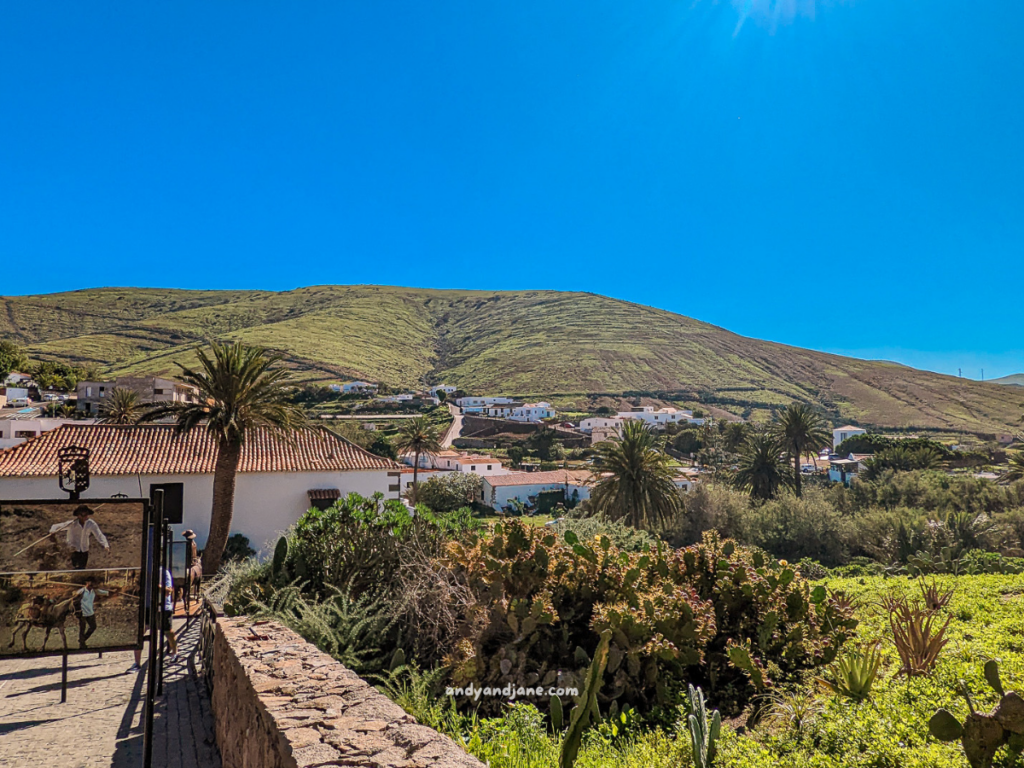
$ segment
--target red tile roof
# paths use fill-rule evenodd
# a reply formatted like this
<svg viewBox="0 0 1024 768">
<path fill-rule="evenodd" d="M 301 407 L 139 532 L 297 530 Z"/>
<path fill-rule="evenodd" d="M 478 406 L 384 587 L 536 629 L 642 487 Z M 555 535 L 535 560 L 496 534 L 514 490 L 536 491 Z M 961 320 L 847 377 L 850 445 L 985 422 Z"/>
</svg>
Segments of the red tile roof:
<svg viewBox="0 0 1024 768">
<path fill-rule="evenodd" d="M 92 475 L 155 474 L 200 474 L 213 473 L 216 455 L 216 440 L 204 430 L 197 429 L 185 435 L 175 436 L 173 425 L 150 425 L 134 426 L 69 424 L 45 433 L 22 444 L 0 452 L 0 477 L 39 476 L 55 476 L 58 470 L 57 450 L 70 444 L 90 449 L 90 467 Z M 276 472 L 398 470 L 401 466 L 389 460 L 372 454 L 330 432 L 317 430 L 301 431 L 286 437 L 258 428 L 244 443 L 238 472 Z"/>
<path fill-rule="evenodd" d="M 484 481 L 492 487 L 542 485 L 559 484 L 588 485 L 592 483 L 594 478 L 589 470 L 567 470 L 561 469 L 550 471 L 511 473 L 503 475 L 484 476 Z"/>
</svg>

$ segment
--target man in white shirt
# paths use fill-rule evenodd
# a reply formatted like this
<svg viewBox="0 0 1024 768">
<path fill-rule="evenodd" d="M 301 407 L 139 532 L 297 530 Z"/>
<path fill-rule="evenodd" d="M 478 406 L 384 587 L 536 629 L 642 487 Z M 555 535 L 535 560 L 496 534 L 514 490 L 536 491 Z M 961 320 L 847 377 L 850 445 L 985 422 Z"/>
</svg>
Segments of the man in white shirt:
<svg viewBox="0 0 1024 768">
<path fill-rule="evenodd" d="M 87 641 L 96 630 L 97 626 L 95 615 L 95 597 L 110 595 L 109 591 L 95 588 L 95 581 L 94 577 L 87 577 L 84 587 L 75 592 L 75 596 L 80 597 L 79 640 L 80 648 L 85 649 Z"/>
<path fill-rule="evenodd" d="M 104 550 L 110 551 L 108 541 L 94 520 L 90 519 L 94 512 L 87 505 L 81 505 L 75 509 L 73 520 L 53 525 L 50 529 L 50 533 L 56 540 L 56 534 L 64 532 L 66 544 L 71 550 L 71 564 L 74 569 L 82 570 L 87 568 L 89 554 L 89 536 L 94 537 Z"/>
</svg>

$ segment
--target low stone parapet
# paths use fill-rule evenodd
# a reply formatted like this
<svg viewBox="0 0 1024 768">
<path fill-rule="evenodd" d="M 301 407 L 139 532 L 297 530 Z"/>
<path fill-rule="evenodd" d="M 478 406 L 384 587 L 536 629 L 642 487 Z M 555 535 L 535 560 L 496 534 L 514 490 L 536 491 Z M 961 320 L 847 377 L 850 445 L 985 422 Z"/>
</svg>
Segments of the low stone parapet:
<svg viewBox="0 0 1024 768">
<path fill-rule="evenodd" d="M 220 617 L 212 625 L 212 649 L 207 653 L 216 736 L 224 768 L 305 768 L 333 766 L 371 766 L 378 768 L 484 768 L 482 763 L 463 751 L 452 739 L 424 726 L 350 670 L 290 630 L 275 622 L 253 623 L 251 619 Z"/>
</svg>

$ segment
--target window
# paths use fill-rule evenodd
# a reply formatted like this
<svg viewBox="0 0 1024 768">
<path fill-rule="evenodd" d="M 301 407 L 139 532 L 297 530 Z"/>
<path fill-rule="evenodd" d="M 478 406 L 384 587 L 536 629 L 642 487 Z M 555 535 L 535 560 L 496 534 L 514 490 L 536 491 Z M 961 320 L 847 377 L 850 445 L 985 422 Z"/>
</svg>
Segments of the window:
<svg viewBox="0 0 1024 768">
<path fill-rule="evenodd" d="M 35 437 L 37 433 L 35 431 L 27 430 L 23 430 L 19 431 L 14 431 L 14 438 L 30 438 Z"/>
<path fill-rule="evenodd" d="M 471 473 L 476 471 L 476 467 L 477 466 L 473 465 L 470 468 Z"/>
<path fill-rule="evenodd" d="M 389 485 L 389 492 L 399 492 L 400 490 L 400 485 L 398 484 L 392 484 L 394 485 Z"/>
<path fill-rule="evenodd" d="M 153 392 L 154 395 L 160 395 L 164 394 L 164 390 L 162 389 L 154 389 Z"/>
<path fill-rule="evenodd" d="M 492 465 L 487 465 L 487 470 L 491 470 L 492 469 Z"/>
<path fill-rule="evenodd" d="M 86 387 L 86 397 L 92 397 L 92 387 L 90 387 L 92 386 Z"/>
</svg>

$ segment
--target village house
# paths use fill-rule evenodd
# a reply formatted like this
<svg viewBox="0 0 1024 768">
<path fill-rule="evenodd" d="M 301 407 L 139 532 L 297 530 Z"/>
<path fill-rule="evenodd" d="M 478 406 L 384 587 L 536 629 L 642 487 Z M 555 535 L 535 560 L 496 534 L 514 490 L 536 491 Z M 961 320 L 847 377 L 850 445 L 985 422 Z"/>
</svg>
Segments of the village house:
<svg viewBox="0 0 1024 768">
<path fill-rule="evenodd" d="M 50 431 L 66 424 L 94 424 L 95 420 L 78 421 L 60 418 L 6 418 L 0 420 L 0 450 L 18 445 L 45 432 Z"/>
<path fill-rule="evenodd" d="M 372 394 L 376 393 L 378 389 L 378 385 L 363 381 L 353 381 L 339 385 L 335 384 L 330 386 L 331 390 L 345 394 Z"/>
<path fill-rule="evenodd" d="M 196 402 L 198 397 L 196 388 L 178 381 L 156 377 L 119 377 L 112 381 L 80 381 L 76 385 L 77 411 L 88 414 L 101 414 L 104 406 L 114 389 L 125 389 L 133 391 L 137 394 L 140 402 L 146 404 L 161 403 Z"/>
<path fill-rule="evenodd" d="M 589 471 L 560 469 L 551 471 L 511 473 L 482 477 L 481 499 L 482 503 L 499 511 L 508 507 L 514 498 L 526 506 L 542 492 L 562 489 L 565 494 L 565 500 L 569 501 L 575 498 L 581 501 L 589 498 L 593 477 Z"/>
<path fill-rule="evenodd" d="M 447 395 L 451 394 L 457 391 L 457 387 L 450 385 L 436 385 L 431 387 L 429 391 L 431 395 L 436 397 L 438 394 L 438 392 L 443 392 Z"/>
<path fill-rule="evenodd" d="M 456 472 L 472 473 L 484 476 L 508 474 L 509 470 L 503 467 L 501 460 L 490 456 L 461 453 L 457 451 L 446 450 L 433 454 L 421 453 L 419 457 L 419 468 L 426 469 Z M 411 466 L 415 460 L 414 454 L 408 453 L 401 457 L 402 461 Z"/>
<path fill-rule="evenodd" d="M 173 526 L 176 534 L 190 528 L 199 533 L 198 544 L 202 548 L 209 530 L 217 441 L 203 428 L 176 437 L 173 425 L 120 426 L 65 424 L 0 453 L 0 498 L 8 500 L 59 498 L 57 450 L 70 446 L 82 446 L 90 451 L 91 486 L 81 497 L 86 504 L 121 494 L 134 498 L 150 496 L 151 487 L 173 485 L 183 498 L 183 523 Z M 310 430 L 281 435 L 260 428 L 247 438 L 242 451 L 237 478 L 232 533 L 245 534 L 256 549 L 270 545 L 311 506 L 325 506 L 353 491 L 367 497 L 379 492 L 387 499 L 399 499 L 401 465 L 374 455 L 329 432 Z"/>
<path fill-rule="evenodd" d="M 844 441 L 854 436 L 867 434 L 866 430 L 858 427 L 846 425 L 833 430 L 833 449 L 836 449 Z"/>
<path fill-rule="evenodd" d="M 516 402 L 513 398 L 501 396 L 487 397 L 470 396 L 459 398 L 454 402 L 466 413 L 483 413 L 485 407 L 496 405 L 509 405 Z"/>
<path fill-rule="evenodd" d="M 532 422 L 539 422 L 545 419 L 554 418 L 556 414 L 555 410 L 548 402 L 539 402 L 537 403 L 528 403 L 514 407 L 511 414 L 508 418 L 513 421 Z"/>
<path fill-rule="evenodd" d="M 579 421 L 579 430 L 585 433 L 590 433 L 597 428 L 605 428 L 617 430 L 621 427 L 623 420 L 617 417 L 592 417 Z"/>
<path fill-rule="evenodd" d="M 686 410 L 678 410 L 671 407 L 667 407 L 656 410 L 651 406 L 639 406 L 628 411 L 616 413 L 619 419 L 636 419 L 641 420 L 654 427 L 662 429 L 669 423 L 687 423 L 702 424 L 704 419 L 694 419 L 692 411 Z"/>
<path fill-rule="evenodd" d="M 871 458 L 871 454 L 849 454 L 846 458 L 834 457 L 830 459 L 829 476 L 830 481 L 843 484 L 849 486 L 851 482 L 857 478 L 859 474 L 866 469 L 865 461 Z"/>
</svg>

